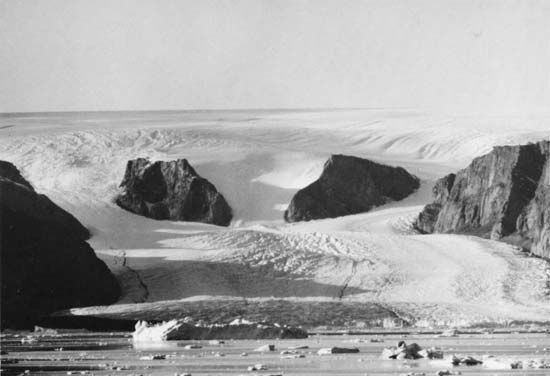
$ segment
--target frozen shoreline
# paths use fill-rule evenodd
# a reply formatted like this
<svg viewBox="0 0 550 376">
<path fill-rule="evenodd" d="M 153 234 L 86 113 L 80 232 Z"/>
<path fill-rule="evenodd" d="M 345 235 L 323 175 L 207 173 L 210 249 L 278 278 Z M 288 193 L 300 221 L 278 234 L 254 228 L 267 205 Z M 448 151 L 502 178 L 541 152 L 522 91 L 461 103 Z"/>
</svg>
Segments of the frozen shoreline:
<svg viewBox="0 0 550 376">
<path fill-rule="evenodd" d="M 470 333 L 460 334 L 456 337 L 442 337 L 433 334 L 411 333 L 372 333 L 360 335 L 315 335 L 306 339 L 290 340 L 227 340 L 222 342 L 198 341 L 170 341 L 162 343 L 140 343 L 132 346 L 129 333 L 73 333 L 54 335 L 50 334 L 29 336 L 25 333 L 1 334 L 2 349 L 9 353 L 2 355 L 4 374 L 17 374 L 26 370 L 44 373 L 90 372 L 96 374 L 108 374 L 114 371 L 119 375 L 142 374 L 162 375 L 187 372 L 193 374 L 244 374 L 250 365 L 263 364 L 269 374 L 334 375 L 365 375 L 406 374 L 411 371 L 432 375 L 441 370 L 447 369 L 469 375 L 508 375 L 513 371 L 510 366 L 513 362 L 544 364 L 550 364 L 550 353 L 547 346 L 548 333 Z M 380 355 L 385 347 L 394 345 L 401 340 L 411 343 L 417 343 L 424 348 L 440 348 L 444 355 L 444 359 L 390 360 L 380 360 Z M 460 356 L 465 355 L 484 360 L 484 364 L 473 366 L 452 366 L 451 361 L 453 355 Z M 351 354 L 318 355 L 319 349 L 335 346 L 345 348 L 357 348 L 360 352 Z M 523 368 L 520 373 L 530 375 L 544 375 L 547 369 Z M 272 344 L 276 351 L 258 352 L 252 351 L 265 344 Z"/>
</svg>

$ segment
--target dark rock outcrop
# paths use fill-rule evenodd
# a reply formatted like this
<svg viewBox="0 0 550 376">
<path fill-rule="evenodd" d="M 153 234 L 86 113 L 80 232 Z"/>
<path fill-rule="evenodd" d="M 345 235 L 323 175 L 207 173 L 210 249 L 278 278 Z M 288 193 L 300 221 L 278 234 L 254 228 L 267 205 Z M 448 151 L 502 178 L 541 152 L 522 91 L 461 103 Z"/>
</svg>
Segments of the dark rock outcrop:
<svg viewBox="0 0 550 376">
<path fill-rule="evenodd" d="M 89 236 L 88 230 L 73 216 L 56 205 L 45 196 L 37 193 L 12 164 L 7 162 L 0 162 L 0 226 L 1 290 L 1 328 L 31 327 L 40 317 L 56 310 L 78 306 L 109 304 L 115 301 L 120 294 L 120 288 L 116 280 L 103 262 L 97 258 L 93 250 L 85 241 Z"/>
<path fill-rule="evenodd" d="M 307 221 L 315 219 L 330 218 L 365 212 L 393 200 L 400 200 L 406 197 L 419 187 L 419 180 L 400 167 L 393 167 L 376 163 L 372 161 L 356 157 L 340 155 L 333 155 L 325 164 L 320 178 L 308 186 L 298 191 L 292 199 L 285 213 L 284 217 L 287 222 Z"/>
<path fill-rule="evenodd" d="M 550 140 L 537 143 L 517 146 L 506 146 L 496 147 L 488 154 L 474 159 L 468 167 L 438 181 L 434 189 L 435 197 L 434 203 L 427 205 L 417 219 L 415 225 L 421 232 L 458 233 L 471 234 L 498 240 L 503 240 L 530 250 L 535 254 L 544 257 L 550 258 Z"/>
<path fill-rule="evenodd" d="M 128 161 L 122 184 L 123 192 L 114 200 L 120 207 L 134 213 L 155 219 L 162 220 L 193 221 L 228 226 L 232 217 L 232 211 L 225 199 L 209 181 L 199 176 L 185 158 L 167 162 L 163 161 L 151 162 L 144 158 Z"/>
<path fill-rule="evenodd" d="M 413 343 L 409 345 L 406 344 L 405 341 L 400 341 L 397 346 L 388 347 L 384 349 L 381 355 L 381 359 L 396 359 L 400 360 L 405 359 L 418 359 L 422 358 L 431 359 L 443 359 L 443 354 L 442 350 L 433 347 L 428 349 L 422 349 L 417 343 Z"/>
<path fill-rule="evenodd" d="M 30 183 L 23 178 L 20 173 L 18 169 L 12 163 L 5 161 L 0 161 L 0 178 L 6 179 L 11 181 L 22 185 L 28 188 L 33 191 L 34 190 Z"/>
<path fill-rule="evenodd" d="M 331 347 L 329 348 L 322 348 L 318 350 L 317 354 L 320 355 L 343 354 L 352 353 L 358 353 L 361 351 L 356 347 L 350 347 L 346 348 L 340 347 Z"/>
<path fill-rule="evenodd" d="M 23 178 L 15 166 L 8 162 L 0 161 L 0 174 L 1 194 L 0 198 L 3 211 L 10 210 L 25 214 L 27 216 L 39 222 L 47 222 L 50 226 L 84 240 L 88 239 L 90 235 L 89 231 L 72 215 L 55 204 L 46 196 L 38 193 L 34 190 L 30 183 Z"/>
</svg>

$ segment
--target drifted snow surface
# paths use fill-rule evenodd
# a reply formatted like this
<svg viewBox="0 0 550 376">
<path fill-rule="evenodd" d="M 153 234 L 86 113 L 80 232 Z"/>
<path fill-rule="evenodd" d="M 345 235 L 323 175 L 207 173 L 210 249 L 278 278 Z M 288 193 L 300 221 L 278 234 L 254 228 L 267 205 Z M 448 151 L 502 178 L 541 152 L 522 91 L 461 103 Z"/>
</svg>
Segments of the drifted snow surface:
<svg viewBox="0 0 550 376">
<path fill-rule="evenodd" d="M 543 260 L 525 256 L 510 245 L 468 236 L 415 234 L 410 225 L 423 206 L 431 200 L 431 187 L 435 179 L 465 166 L 475 157 L 490 151 L 493 145 L 516 144 L 550 138 L 550 118 L 487 118 L 434 116 L 412 111 L 352 110 L 348 111 L 261 111 L 53 114 L 0 117 L 0 158 L 13 162 L 36 189 L 73 214 L 94 233 L 90 241 L 98 256 L 105 260 L 123 284 L 124 295 L 118 305 L 108 310 L 125 310 L 123 303 L 151 303 L 160 311 L 167 301 L 207 299 L 269 299 L 273 298 L 363 302 L 377 302 L 421 325 L 467 325 L 483 322 L 507 322 L 511 320 L 548 321 L 550 316 L 550 266 Z M 407 199 L 381 207 L 367 214 L 285 225 L 281 217 L 294 192 L 318 178 L 325 160 L 333 153 L 354 155 L 404 167 L 422 179 L 422 187 Z M 119 209 L 112 201 L 118 191 L 127 160 L 139 157 L 167 160 L 185 158 L 223 193 L 236 214 L 230 229 L 201 224 L 150 220 Z"/>
</svg>

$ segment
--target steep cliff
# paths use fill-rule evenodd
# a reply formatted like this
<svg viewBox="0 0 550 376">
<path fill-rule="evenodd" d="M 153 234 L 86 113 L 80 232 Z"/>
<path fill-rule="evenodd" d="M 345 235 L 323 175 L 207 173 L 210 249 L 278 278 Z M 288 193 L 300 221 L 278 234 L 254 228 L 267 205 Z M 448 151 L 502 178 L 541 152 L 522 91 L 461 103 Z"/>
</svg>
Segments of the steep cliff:
<svg viewBox="0 0 550 376">
<path fill-rule="evenodd" d="M 24 179 L 13 165 L 7 162 L 0 162 L 0 243 L 2 303 L 1 308 L 1 328 L 12 328 L 31 327 L 44 315 L 60 309 L 80 306 L 110 304 L 116 300 L 120 294 L 120 288 L 115 278 L 104 263 L 97 258 L 93 250 L 85 240 L 89 237 L 89 232 L 76 218 L 56 205 L 45 196 L 36 193 L 28 181 Z"/>
<path fill-rule="evenodd" d="M 521 213 L 517 221 L 517 230 L 520 240 L 523 241 L 523 246 L 529 249 L 535 254 L 546 258 L 550 258 L 550 141 L 539 144 L 543 155 L 545 156 L 545 160 L 534 197 Z"/>
<path fill-rule="evenodd" d="M 415 225 L 421 232 L 458 233 L 471 234 L 493 239 L 506 241 L 523 247 L 540 256 L 550 257 L 550 214 L 549 210 L 550 196 L 550 140 L 533 144 L 495 147 L 489 154 L 474 159 L 468 167 L 456 173 L 456 177 L 447 176 L 436 183 L 434 203 L 427 205 L 419 216 Z"/>
<path fill-rule="evenodd" d="M 434 227 L 442 207 L 448 198 L 456 177 L 456 174 L 450 174 L 437 181 L 433 188 L 433 194 L 435 199 L 433 203 L 426 205 L 422 212 L 420 213 L 415 225 L 418 230 L 424 233 L 430 233 L 434 232 Z"/>
</svg>

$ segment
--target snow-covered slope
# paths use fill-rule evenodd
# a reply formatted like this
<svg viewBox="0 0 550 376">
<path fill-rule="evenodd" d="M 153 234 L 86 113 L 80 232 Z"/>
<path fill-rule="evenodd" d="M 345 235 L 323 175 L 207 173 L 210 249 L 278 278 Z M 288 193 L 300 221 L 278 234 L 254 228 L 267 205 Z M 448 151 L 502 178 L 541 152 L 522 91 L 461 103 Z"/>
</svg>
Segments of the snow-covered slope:
<svg viewBox="0 0 550 376">
<path fill-rule="evenodd" d="M 116 113 L 62 114 L 0 117 L 0 158 L 14 162 L 32 184 L 92 229 L 91 245 L 118 275 L 126 292 L 120 303 L 153 302 L 180 299 L 235 297 L 250 299 L 325 299 L 380 302 L 421 322 L 464 323 L 513 320 L 547 320 L 550 316 L 549 263 L 522 255 L 511 246 L 472 237 L 452 235 L 417 235 L 410 224 L 425 203 L 429 202 L 431 186 L 435 178 L 467 165 L 471 159 L 490 150 L 493 145 L 514 144 L 550 138 L 550 119 L 443 117 L 408 111 L 355 110 L 351 111 L 293 111 Z M 295 191 L 317 179 L 326 158 L 333 153 L 351 154 L 405 167 L 424 181 L 419 191 L 404 201 L 389 204 L 367 214 L 288 225 L 282 222 L 282 214 Z M 200 224 L 149 220 L 124 211 L 111 203 L 123 175 L 126 161 L 138 157 L 161 159 L 187 158 L 199 173 L 214 183 L 234 209 L 235 218 L 230 229 Z"/>
</svg>

